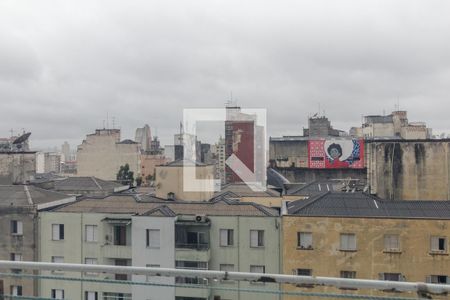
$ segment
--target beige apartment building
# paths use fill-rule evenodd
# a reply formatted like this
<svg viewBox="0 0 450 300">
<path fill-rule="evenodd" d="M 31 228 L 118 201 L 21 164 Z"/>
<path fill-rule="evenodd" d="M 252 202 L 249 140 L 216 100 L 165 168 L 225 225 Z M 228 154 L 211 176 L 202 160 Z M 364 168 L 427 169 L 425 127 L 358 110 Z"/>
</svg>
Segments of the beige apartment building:
<svg viewBox="0 0 450 300">
<path fill-rule="evenodd" d="M 450 201 L 386 201 L 361 193 L 330 192 L 306 200 L 293 201 L 287 204 L 287 215 L 282 217 L 283 247 L 283 269 L 285 274 L 295 274 L 299 275 L 416 282 L 450 284 L 450 264 L 449 249 L 450 227 Z M 361 294 L 394 297 L 416 297 L 416 295 L 391 291 L 354 290 L 308 286 L 284 285 L 284 291 L 323 292 L 342 294 Z M 294 297 L 285 297 L 285 299 L 298 299 Z M 440 298 L 435 294 L 432 298 Z"/>
<path fill-rule="evenodd" d="M 98 129 L 92 134 L 88 134 L 82 144 L 78 146 L 77 153 L 77 176 L 93 176 L 105 180 L 115 180 L 120 167 L 126 164 L 130 166 L 130 171 L 134 171 L 134 179 L 141 175 L 141 157 L 140 144 L 130 140 L 120 140 L 120 129 Z"/>
<path fill-rule="evenodd" d="M 209 165 L 197 162 L 186 160 L 178 160 L 156 167 L 156 178 L 155 183 L 156 193 L 156 197 L 164 199 L 201 201 L 206 201 L 212 198 L 214 194 L 214 186 L 211 187 L 206 181 L 210 182 L 214 180 L 214 165 Z M 188 187 L 189 183 L 184 181 L 185 174 L 192 182 L 195 180 L 201 180 L 203 183 L 192 189 Z"/>
</svg>

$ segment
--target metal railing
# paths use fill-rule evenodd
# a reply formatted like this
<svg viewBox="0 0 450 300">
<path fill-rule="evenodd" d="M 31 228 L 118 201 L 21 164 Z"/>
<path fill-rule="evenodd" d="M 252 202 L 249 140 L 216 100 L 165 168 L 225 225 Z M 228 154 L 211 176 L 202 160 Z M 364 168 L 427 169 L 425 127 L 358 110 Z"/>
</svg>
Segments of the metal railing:
<svg viewBox="0 0 450 300">
<path fill-rule="evenodd" d="M 0 269 L 14 269 L 44 271 L 52 271 L 83 272 L 138 275 L 172 277 L 196 277 L 215 281 L 224 280 L 229 280 L 255 282 L 287 284 L 302 284 L 352 289 L 368 289 L 385 291 L 416 292 L 421 296 L 431 294 L 446 294 L 450 293 L 450 285 L 442 284 L 432 284 L 420 282 L 406 282 L 343 278 L 288 275 L 278 274 L 235 272 L 218 271 L 212 270 L 190 269 L 120 266 L 57 263 L 37 262 L 10 261 L 0 261 Z M 18 274 L 21 276 L 35 276 L 33 275 L 26 275 Z M 132 281 L 128 284 L 134 284 Z"/>
<path fill-rule="evenodd" d="M 209 243 L 175 243 L 175 248 L 182 249 L 186 249 L 199 250 L 204 251 L 209 249 Z"/>
</svg>

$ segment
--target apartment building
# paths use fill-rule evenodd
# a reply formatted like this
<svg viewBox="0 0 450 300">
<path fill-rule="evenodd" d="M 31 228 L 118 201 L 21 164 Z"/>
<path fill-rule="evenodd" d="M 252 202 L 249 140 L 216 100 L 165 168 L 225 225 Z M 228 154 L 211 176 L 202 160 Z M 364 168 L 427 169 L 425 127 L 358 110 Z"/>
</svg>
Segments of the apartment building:
<svg viewBox="0 0 450 300">
<path fill-rule="evenodd" d="M 141 157 L 141 145 L 128 139 L 121 141 L 121 133 L 120 129 L 98 129 L 92 134 L 88 134 L 82 144 L 77 147 L 77 176 L 94 176 L 104 180 L 116 180 L 116 176 L 121 166 L 128 164 L 131 172 L 134 171 L 134 179 L 141 175 Z"/>
<path fill-rule="evenodd" d="M 450 201 L 386 201 L 361 193 L 350 193 L 329 192 L 306 200 L 293 201 L 287 204 L 287 215 L 282 217 L 283 247 L 283 270 L 285 274 L 382 280 L 439 283 L 450 283 L 450 266 L 449 249 L 450 227 Z M 283 290 L 290 291 L 349 293 L 391 296 L 418 296 L 382 291 L 360 290 L 347 290 L 321 287 L 285 285 Z M 284 299 L 297 299 L 294 297 L 287 297 Z"/>
<path fill-rule="evenodd" d="M 75 197 L 68 196 L 63 194 L 45 190 L 33 186 L 19 185 L 0 185 L 0 260 L 27 261 L 35 261 L 39 258 L 38 251 L 36 246 L 39 239 L 37 228 L 37 216 L 39 210 L 46 209 L 75 201 Z M 0 280 L 0 295 L 30 296 L 37 296 L 37 281 L 29 278 L 22 278 L 2 277 Z M 17 273 L 22 271 L 14 270 L 1 270 L 1 272 L 8 273 Z M 32 274 L 32 272 L 23 272 L 26 274 Z"/>
<path fill-rule="evenodd" d="M 280 221 L 277 211 L 254 203 L 240 203 L 223 200 L 212 202 L 166 201 L 151 196 L 123 195 L 113 195 L 102 198 L 88 198 L 69 205 L 40 213 L 40 260 L 46 262 L 54 262 L 188 268 L 252 272 L 279 273 Z M 41 297 L 76 299 L 134 299 L 175 299 L 180 300 L 191 299 L 252 299 L 252 294 L 218 290 L 222 286 L 227 288 L 279 289 L 278 284 L 223 282 L 210 282 L 197 278 L 147 278 L 143 276 L 130 277 L 122 274 L 81 274 L 65 272 L 64 276 L 87 279 L 129 280 L 138 281 L 139 285 L 96 283 L 98 282 L 41 280 L 39 284 Z M 199 289 L 176 287 L 161 287 L 145 284 L 149 282 L 169 284 L 199 284 Z M 271 294 L 264 296 L 255 294 L 254 298 L 271 299 L 279 299 Z"/>
</svg>

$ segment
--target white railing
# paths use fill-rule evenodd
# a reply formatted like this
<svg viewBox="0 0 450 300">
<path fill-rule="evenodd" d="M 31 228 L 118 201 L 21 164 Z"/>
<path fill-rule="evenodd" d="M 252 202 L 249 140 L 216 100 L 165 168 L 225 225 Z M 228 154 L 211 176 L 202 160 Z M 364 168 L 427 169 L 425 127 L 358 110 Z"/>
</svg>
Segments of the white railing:
<svg viewBox="0 0 450 300">
<path fill-rule="evenodd" d="M 34 262 L 14 261 L 0 261 L 0 269 L 15 269 L 45 271 L 56 271 L 79 272 L 139 275 L 152 276 L 177 277 L 195 277 L 213 280 L 228 280 L 258 282 L 273 283 L 304 285 L 312 285 L 331 286 L 339 288 L 358 289 L 393 290 L 403 292 L 416 292 L 422 295 L 431 294 L 445 294 L 450 293 L 450 285 L 440 284 L 432 284 L 420 282 L 406 282 L 358 279 L 353 279 L 329 277 L 302 276 L 275 274 L 215 271 L 211 270 L 163 268 L 123 266 L 99 265 L 76 264 L 60 263 Z"/>
</svg>

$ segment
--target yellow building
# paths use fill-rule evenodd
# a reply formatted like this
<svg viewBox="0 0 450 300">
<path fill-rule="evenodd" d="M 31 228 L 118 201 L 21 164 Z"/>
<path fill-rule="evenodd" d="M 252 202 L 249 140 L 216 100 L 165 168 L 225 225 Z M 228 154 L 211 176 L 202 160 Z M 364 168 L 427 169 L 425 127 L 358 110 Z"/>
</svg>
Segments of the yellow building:
<svg viewBox="0 0 450 300">
<path fill-rule="evenodd" d="M 386 201 L 361 193 L 329 192 L 306 200 L 293 201 L 287 204 L 287 215 L 282 217 L 283 247 L 283 267 L 284 273 L 310 276 L 350 278 L 450 284 L 450 261 L 449 252 L 450 222 L 450 201 Z M 343 294 L 358 294 L 381 295 L 390 297 L 401 296 L 417 296 L 411 294 L 364 290 L 346 290 L 330 287 L 320 287 L 285 285 L 284 291 L 329 292 Z M 294 296 L 290 297 L 286 296 L 285 299 L 299 299 Z"/>
<path fill-rule="evenodd" d="M 155 190 L 156 197 L 163 199 L 197 201 L 206 201 L 212 198 L 214 194 L 214 166 L 187 160 L 177 160 L 166 164 L 155 167 L 156 178 L 155 179 Z"/>
</svg>

